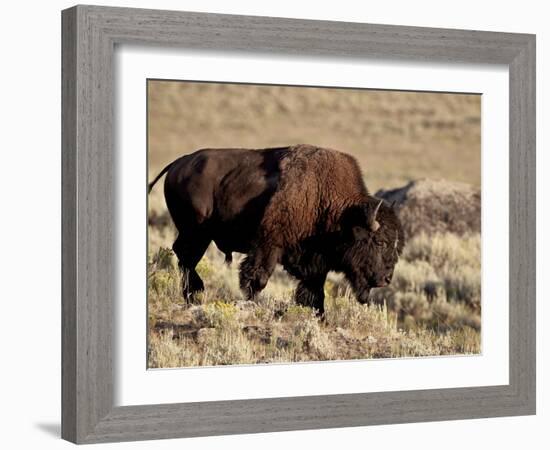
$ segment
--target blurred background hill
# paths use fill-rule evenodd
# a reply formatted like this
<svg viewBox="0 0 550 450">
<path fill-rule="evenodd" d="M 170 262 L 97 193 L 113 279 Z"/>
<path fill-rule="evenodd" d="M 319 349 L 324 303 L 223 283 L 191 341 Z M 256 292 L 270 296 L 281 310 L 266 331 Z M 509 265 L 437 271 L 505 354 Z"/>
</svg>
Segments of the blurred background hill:
<svg viewBox="0 0 550 450">
<path fill-rule="evenodd" d="M 478 188 L 480 184 L 480 130 L 481 96 L 477 95 L 325 88 L 224 84 L 150 80 L 148 84 L 148 109 L 149 179 L 155 176 L 156 172 L 178 156 L 206 147 L 244 147 L 257 148 L 304 143 L 335 148 L 352 154 L 358 158 L 365 175 L 367 186 L 372 193 L 381 188 L 394 188 L 420 178 L 442 179 L 468 183 Z"/>
</svg>

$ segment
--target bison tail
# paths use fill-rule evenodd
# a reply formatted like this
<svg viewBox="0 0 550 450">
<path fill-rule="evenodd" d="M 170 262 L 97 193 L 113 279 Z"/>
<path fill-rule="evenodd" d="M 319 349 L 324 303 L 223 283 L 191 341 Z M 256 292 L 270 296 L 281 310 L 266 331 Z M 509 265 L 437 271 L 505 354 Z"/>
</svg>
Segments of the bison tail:
<svg viewBox="0 0 550 450">
<path fill-rule="evenodd" d="M 148 184 L 148 192 L 149 194 L 156 183 L 171 167 L 174 163 L 175 162 L 172 162 L 165 167 L 162 170 L 155 178 L 152 182 Z"/>
</svg>

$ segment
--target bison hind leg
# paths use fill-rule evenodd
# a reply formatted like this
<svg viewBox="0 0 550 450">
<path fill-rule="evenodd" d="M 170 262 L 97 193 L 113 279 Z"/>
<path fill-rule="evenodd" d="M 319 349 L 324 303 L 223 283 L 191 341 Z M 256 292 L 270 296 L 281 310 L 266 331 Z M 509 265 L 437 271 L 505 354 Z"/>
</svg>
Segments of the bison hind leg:
<svg viewBox="0 0 550 450">
<path fill-rule="evenodd" d="M 184 235 L 179 234 L 172 247 L 178 258 L 178 263 L 182 276 L 182 295 L 186 301 L 194 301 L 194 294 L 204 290 L 204 284 L 196 270 L 196 266 L 204 254 L 211 240 L 201 233 L 197 232 Z"/>
</svg>

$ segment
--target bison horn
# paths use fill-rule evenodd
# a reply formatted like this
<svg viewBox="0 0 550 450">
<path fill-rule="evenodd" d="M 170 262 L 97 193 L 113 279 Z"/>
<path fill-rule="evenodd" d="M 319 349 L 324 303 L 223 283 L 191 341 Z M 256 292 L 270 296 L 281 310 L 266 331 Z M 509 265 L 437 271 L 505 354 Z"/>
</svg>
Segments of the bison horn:
<svg viewBox="0 0 550 450">
<path fill-rule="evenodd" d="M 372 217 L 370 221 L 370 227 L 373 232 L 375 232 L 379 229 L 380 225 L 378 221 L 376 219 L 377 214 L 381 205 L 383 202 L 383 200 L 380 200 L 380 201 L 377 205 L 373 213 Z"/>
</svg>

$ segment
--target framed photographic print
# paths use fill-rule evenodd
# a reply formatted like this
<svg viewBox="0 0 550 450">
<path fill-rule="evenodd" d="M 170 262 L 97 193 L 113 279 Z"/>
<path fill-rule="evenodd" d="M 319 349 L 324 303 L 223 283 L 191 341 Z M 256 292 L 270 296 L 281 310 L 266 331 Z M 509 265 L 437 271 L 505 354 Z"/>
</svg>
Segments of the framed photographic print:
<svg viewBox="0 0 550 450">
<path fill-rule="evenodd" d="M 88 6 L 77 6 L 63 11 L 63 304 L 62 437 L 84 443 L 261 432 L 529 414 L 535 413 L 535 41 L 532 35 Z"/>
</svg>

